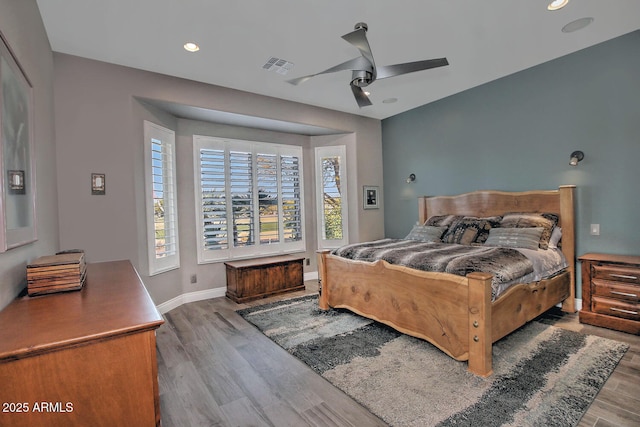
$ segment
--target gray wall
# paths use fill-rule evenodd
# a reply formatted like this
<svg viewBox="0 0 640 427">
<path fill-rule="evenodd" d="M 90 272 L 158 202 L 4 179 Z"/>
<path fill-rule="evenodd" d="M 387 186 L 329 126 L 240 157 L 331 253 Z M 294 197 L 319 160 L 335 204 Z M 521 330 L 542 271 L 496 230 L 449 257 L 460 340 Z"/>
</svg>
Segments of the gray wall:
<svg viewBox="0 0 640 427">
<path fill-rule="evenodd" d="M 34 151 L 32 155 L 35 162 L 36 174 L 36 198 L 37 242 L 16 248 L 0 254 L 0 308 L 6 306 L 26 284 L 26 265 L 35 258 L 57 252 L 58 246 L 58 214 L 57 207 L 55 151 L 53 102 L 53 59 L 47 36 L 35 0 L 0 0 L 0 30 L 33 85 L 34 105 Z"/>
<path fill-rule="evenodd" d="M 383 160 L 385 175 L 385 228 L 387 236 L 398 237 L 406 235 L 417 218 L 417 196 L 451 194 L 487 189 L 516 191 L 532 189 L 554 189 L 563 184 L 575 184 L 577 188 L 577 253 L 594 252 L 640 254 L 640 230 L 636 224 L 640 213 L 640 83 L 640 32 L 635 32 L 404 113 L 383 121 Z M 583 150 L 586 158 L 576 167 L 568 166 L 570 152 Z M 601 236 L 590 236 L 590 223 L 600 223 Z M 409 173 L 417 174 L 417 183 L 409 185 L 404 182 Z"/>
<path fill-rule="evenodd" d="M 226 287 L 223 263 L 197 265 L 193 181 L 192 134 L 196 133 L 297 144 L 305 147 L 306 254 L 313 262 L 304 272 L 315 272 L 315 221 L 312 149 L 315 145 L 332 143 L 332 137 L 313 137 L 280 134 L 179 119 L 140 102 L 140 98 L 171 102 L 199 107 L 343 130 L 347 134 L 349 162 L 352 167 L 348 178 L 351 194 L 360 195 L 362 185 L 382 185 L 382 150 L 380 121 L 214 86 L 72 56 L 55 53 L 54 57 L 55 71 L 55 97 L 60 233 L 60 248 L 83 248 L 89 262 L 130 259 L 138 269 L 154 301 L 159 304 L 185 293 Z M 144 197 L 143 124 L 144 118 L 176 131 L 180 245 L 181 249 L 181 269 L 150 277 L 146 276 Z M 363 211 L 360 196 L 350 199 L 349 214 L 350 238 L 354 241 L 381 238 L 384 234 L 383 223 L 384 209 Z M 90 176 L 91 172 L 106 173 L 106 196 L 90 195 Z M 198 283 L 190 284 L 189 277 L 197 273 Z"/>
</svg>

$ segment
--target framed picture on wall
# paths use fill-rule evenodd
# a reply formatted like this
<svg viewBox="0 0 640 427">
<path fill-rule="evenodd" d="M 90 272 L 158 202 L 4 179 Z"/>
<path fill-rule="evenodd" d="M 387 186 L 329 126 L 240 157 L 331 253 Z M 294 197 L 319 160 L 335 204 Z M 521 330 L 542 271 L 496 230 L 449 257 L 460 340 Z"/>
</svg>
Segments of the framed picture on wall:
<svg viewBox="0 0 640 427">
<path fill-rule="evenodd" d="M 379 209 L 379 201 L 378 186 L 363 186 L 363 209 Z"/>
<path fill-rule="evenodd" d="M 91 173 L 91 195 L 105 195 L 106 191 L 105 174 L 101 173 Z"/>
<path fill-rule="evenodd" d="M 35 241 L 36 237 L 35 181 L 35 173 L 33 165 L 33 90 L 30 82 L 14 56 L 4 37 L 0 33 L 0 146 L 1 166 L 0 183 L 2 200 L 0 214 L 0 252 Z"/>
</svg>

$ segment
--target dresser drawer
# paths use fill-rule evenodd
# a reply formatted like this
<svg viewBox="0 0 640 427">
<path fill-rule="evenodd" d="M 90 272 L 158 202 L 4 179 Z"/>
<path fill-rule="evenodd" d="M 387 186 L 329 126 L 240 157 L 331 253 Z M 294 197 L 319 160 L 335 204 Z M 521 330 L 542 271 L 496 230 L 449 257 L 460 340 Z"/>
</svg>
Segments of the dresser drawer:
<svg viewBox="0 0 640 427">
<path fill-rule="evenodd" d="M 613 316 L 633 320 L 640 320 L 640 305 L 625 302 L 613 299 L 594 296 L 592 299 L 592 306 L 591 308 L 594 313 L 604 314 L 609 316 Z"/>
<path fill-rule="evenodd" d="M 640 287 L 633 284 L 620 282 L 614 282 L 603 280 L 594 279 L 592 282 L 593 285 L 592 290 L 593 295 L 627 301 L 631 303 L 638 303 L 640 300 Z"/>
<path fill-rule="evenodd" d="M 632 267 L 613 264 L 593 264 L 592 279 L 598 279 L 635 284 L 640 286 L 640 268 L 636 268 Z"/>
</svg>

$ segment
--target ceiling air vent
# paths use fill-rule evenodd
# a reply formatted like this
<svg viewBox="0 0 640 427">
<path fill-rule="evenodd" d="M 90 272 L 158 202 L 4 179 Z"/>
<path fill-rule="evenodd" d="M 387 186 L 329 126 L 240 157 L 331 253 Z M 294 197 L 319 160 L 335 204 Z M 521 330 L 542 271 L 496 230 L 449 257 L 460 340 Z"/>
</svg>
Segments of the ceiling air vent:
<svg viewBox="0 0 640 427">
<path fill-rule="evenodd" d="M 285 75 L 293 68 L 294 64 L 286 60 L 274 57 L 270 57 L 267 61 L 262 68 L 268 71 L 274 71 L 280 74 Z"/>
</svg>

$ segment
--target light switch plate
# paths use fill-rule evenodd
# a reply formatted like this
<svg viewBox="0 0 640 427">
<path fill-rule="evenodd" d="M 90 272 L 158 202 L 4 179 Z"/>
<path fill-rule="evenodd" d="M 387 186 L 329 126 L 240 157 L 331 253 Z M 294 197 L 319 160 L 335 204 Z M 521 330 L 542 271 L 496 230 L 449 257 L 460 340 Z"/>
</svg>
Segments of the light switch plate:
<svg viewBox="0 0 640 427">
<path fill-rule="evenodd" d="M 600 224 L 591 224 L 590 227 L 590 234 L 593 235 L 600 235 Z"/>
</svg>

